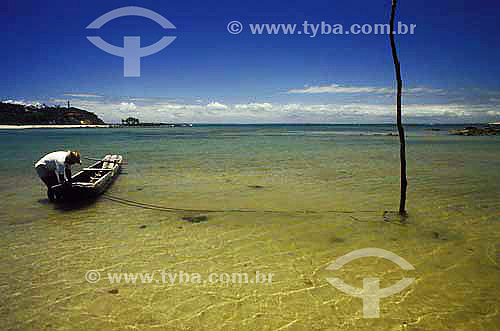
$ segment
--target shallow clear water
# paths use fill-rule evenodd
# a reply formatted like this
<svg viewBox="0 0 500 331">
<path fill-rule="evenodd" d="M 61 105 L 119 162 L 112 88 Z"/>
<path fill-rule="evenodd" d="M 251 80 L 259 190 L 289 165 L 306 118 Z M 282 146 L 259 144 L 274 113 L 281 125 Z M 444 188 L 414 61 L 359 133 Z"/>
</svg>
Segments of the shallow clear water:
<svg viewBox="0 0 500 331">
<path fill-rule="evenodd" d="M 0 130 L 0 193 L 2 198 L 0 254 L 0 318 L 6 329 L 31 330 L 176 330 L 220 329 L 363 330 L 492 330 L 500 328 L 500 211 L 500 139 L 496 137 L 462 137 L 446 135 L 446 131 L 429 131 L 420 125 L 407 128 L 409 217 L 405 223 L 383 218 L 384 211 L 397 209 L 399 196 L 399 138 L 384 135 L 394 131 L 393 126 L 260 126 L 207 126 L 184 128 Z M 107 193 L 113 196 L 172 208 L 220 210 L 207 214 L 208 222 L 191 223 L 181 218 L 201 214 L 187 211 L 170 212 L 132 207 L 103 197 L 83 205 L 57 206 L 47 203 L 44 188 L 33 170 L 33 162 L 52 150 L 79 149 L 83 156 L 98 157 L 110 153 L 123 155 L 128 164 Z M 85 281 L 85 273 L 93 268 L 102 272 L 157 272 L 162 269 L 192 273 L 266 272 L 275 274 L 271 284 L 111 284 L 105 279 L 93 285 Z M 380 277 L 380 288 L 392 285 L 404 277 L 416 277 L 415 282 L 401 292 L 380 300 L 380 319 L 367 319 L 362 316 L 363 300 L 342 293 L 326 281 L 326 277 L 337 277 L 361 289 L 364 277 Z M 371 247 L 386 249 L 402 256 L 416 268 L 405 272 L 392 262 L 370 257 L 350 262 L 337 272 L 324 269 L 337 258 L 356 249 Z M 236 209 L 251 210 L 255 212 L 223 211 Z"/>
</svg>

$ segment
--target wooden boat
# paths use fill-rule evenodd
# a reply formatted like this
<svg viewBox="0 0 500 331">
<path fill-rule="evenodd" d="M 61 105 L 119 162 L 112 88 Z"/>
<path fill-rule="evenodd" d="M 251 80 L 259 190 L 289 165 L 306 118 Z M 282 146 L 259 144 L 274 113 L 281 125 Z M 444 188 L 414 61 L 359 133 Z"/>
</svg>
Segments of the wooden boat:
<svg viewBox="0 0 500 331">
<path fill-rule="evenodd" d="M 57 201 L 70 200 L 77 200 L 95 197 L 106 191 L 116 178 L 120 174 L 123 160 L 122 155 L 106 155 L 103 159 L 80 171 L 71 177 L 71 183 L 66 184 L 60 184 L 52 187 L 53 195 L 55 195 L 51 198 Z"/>
</svg>

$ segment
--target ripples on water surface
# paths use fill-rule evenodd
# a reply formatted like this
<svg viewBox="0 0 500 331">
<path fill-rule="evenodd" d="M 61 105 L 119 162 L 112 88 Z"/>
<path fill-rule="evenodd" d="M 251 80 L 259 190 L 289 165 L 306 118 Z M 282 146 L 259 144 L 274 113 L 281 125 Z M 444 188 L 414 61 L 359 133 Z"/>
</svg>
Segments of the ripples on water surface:
<svg viewBox="0 0 500 331">
<path fill-rule="evenodd" d="M 353 330 L 496 330 L 500 328 L 500 245 L 499 241 L 500 145 L 499 137 L 456 137 L 418 127 L 408 127 L 409 218 L 406 224 L 383 221 L 383 211 L 397 209 L 399 182 L 398 139 L 383 135 L 395 130 L 390 126 L 274 126 L 207 126 L 190 128 L 42 130 L 0 131 L 1 256 L 0 261 L 1 319 L 5 329 L 32 330 L 192 330 L 207 329 L 274 330 L 285 326 L 292 330 L 338 329 Z M 207 222 L 194 224 L 181 219 L 199 214 L 184 212 L 170 213 L 127 206 L 102 198 L 87 204 L 57 208 L 45 201 L 45 192 L 32 168 L 33 162 L 51 150 L 78 148 L 84 156 L 99 157 L 108 153 L 122 153 L 129 165 L 107 193 L 118 197 L 169 207 L 199 209 L 224 209 L 279 210 L 287 213 L 209 213 Z M 111 284 L 104 280 L 90 285 L 83 277 L 90 268 L 103 272 L 151 272 L 163 270 L 199 273 L 265 272 L 275 274 L 272 284 Z M 365 277 L 380 277 L 380 288 L 387 287 L 408 276 L 417 280 L 402 292 L 380 300 L 380 319 L 362 319 L 362 300 L 348 296 L 332 287 L 324 278 L 337 276 L 349 284 L 361 288 Z M 395 252 L 415 266 L 415 271 L 403 271 L 394 263 L 374 258 L 366 258 L 350 262 L 337 272 L 324 269 L 337 258 L 355 249 L 377 247 Z M 107 292 L 118 288 L 117 295 Z"/>
</svg>

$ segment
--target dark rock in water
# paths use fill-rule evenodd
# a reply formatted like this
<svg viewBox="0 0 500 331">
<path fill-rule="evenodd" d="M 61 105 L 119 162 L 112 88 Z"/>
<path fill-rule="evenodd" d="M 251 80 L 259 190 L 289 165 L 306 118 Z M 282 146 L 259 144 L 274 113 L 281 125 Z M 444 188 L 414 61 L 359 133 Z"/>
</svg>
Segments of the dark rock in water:
<svg viewBox="0 0 500 331">
<path fill-rule="evenodd" d="M 475 127 L 469 126 L 462 130 L 450 130 L 449 133 L 453 135 L 471 136 L 496 135 L 500 135 L 500 129 L 498 126 L 492 125 L 493 126 L 481 127 Z"/>
<path fill-rule="evenodd" d="M 264 186 L 258 185 L 250 185 L 247 187 L 256 189 L 260 189 L 264 188 Z"/>
<path fill-rule="evenodd" d="M 334 243 L 341 243 L 345 242 L 345 240 L 341 238 L 334 236 L 335 237 L 331 238 L 331 242 Z"/>
<path fill-rule="evenodd" d="M 182 217 L 182 219 L 193 223 L 197 223 L 204 222 L 208 220 L 208 216 L 204 215 L 200 215 L 196 216 L 186 216 Z"/>
<path fill-rule="evenodd" d="M 433 231 L 432 233 L 432 237 L 435 239 L 443 240 L 447 240 L 447 238 L 438 232 L 437 231 Z"/>
<path fill-rule="evenodd" d="M 138 227 L 141 229 L 143 229 L 147 227 L 146 225 L 142 225 Z"/>
<path fill-rule="evenodd" d="M 118 294 L 119 292 L 119 290 L 115 288 L 108 290 L 108 293 L 113 294 Z"/>
<path fill-rule="evenodd" d="M 310 286 L 314 286 L 314 284 L 312 280 L 310 279 L 303 279 L 305 285 Z"/>
</svg>

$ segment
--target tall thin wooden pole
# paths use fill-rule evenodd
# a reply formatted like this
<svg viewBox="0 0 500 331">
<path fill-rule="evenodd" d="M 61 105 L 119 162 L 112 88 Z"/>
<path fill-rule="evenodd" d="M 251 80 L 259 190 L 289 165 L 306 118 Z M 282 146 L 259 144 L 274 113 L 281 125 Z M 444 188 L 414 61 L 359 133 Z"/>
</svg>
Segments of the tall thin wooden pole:
<svg viewBox="0 0 500 331">
<path fill-rule="evenodd" d="M 402 83 L 400 68 L 400 64 L 397 53 L 394 34 L 394 22 L 397 4 L 397 0 L 392 0 L 391 14 L 390 19 L 390 41 L 397 83 L 397 125 L 400 143 L 400 167 L 401 177 L 400 181 L 401 187 L 399 213 L 401 215 L 406 215 L 405 204 L 406 206 L 407 179 L 406 170 L 406 161 L 405 142 L 404 129 L 402 123 L 401 107 Z"/>
</svg>

